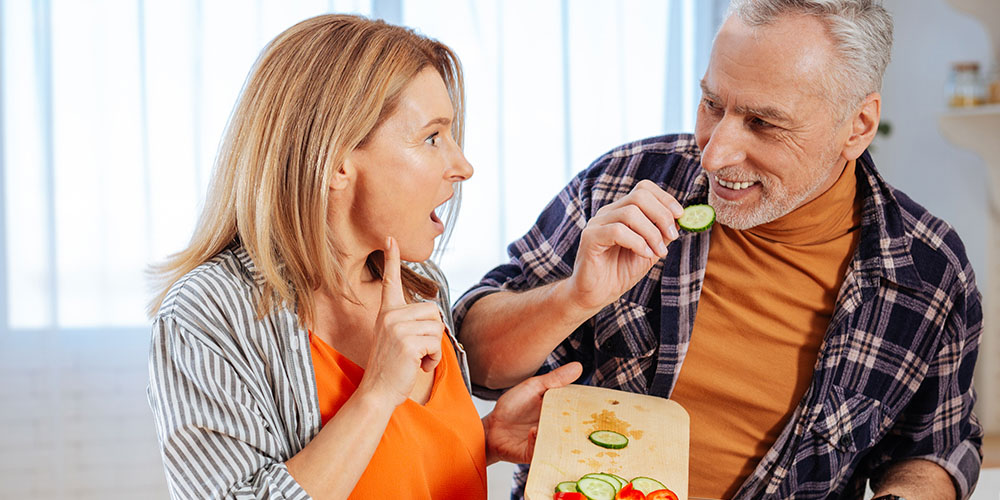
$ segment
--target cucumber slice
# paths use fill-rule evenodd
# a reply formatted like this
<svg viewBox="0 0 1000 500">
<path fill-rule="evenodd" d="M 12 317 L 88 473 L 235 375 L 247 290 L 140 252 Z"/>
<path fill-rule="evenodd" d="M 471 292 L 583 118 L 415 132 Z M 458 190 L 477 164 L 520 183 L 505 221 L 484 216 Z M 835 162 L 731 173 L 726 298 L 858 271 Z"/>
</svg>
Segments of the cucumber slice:
<svg viewBox="0 0 1000 500">
<path fill-rule="evenodd" d="M 615 487 L 606 480 L 590 477 L 582 477 L 577 482 L 577 491 L 581 493 L 590 500 L 614 500 L 616 493 Z"/>
<path fill-rule="evenodd" d="M 691 205 L 685 208 L 683 214 L 677 221 L 679 226 L 683 229 L 690 232 L 699 232 L 707 230 L 715 222 L 715 213 L 714 208 L 706 204 L 699 204 L 695 205 Z"/>
<path fill-rule="evenodd" d="M 590 441 L 599 446 L 611 449 L 621 449 L 626 447 L 629 441 L 627 437 L 617 432 L 608 430 L 599 430 L 591 433 L 588 437 Z"/>
<path fill-rule="evenodd" d="M 577 483 L 574 481 L 565 481 L 557 484 L 556 489 L 555 487 L 555 492 L 577 492 Z"/>
<path fill-rule="evenodd" d="M 609 473 L 607 474 L 617 479 L 620 483 L 620 487 L 619 489 L 624 487 L 625 485 L 629 483 L 629 481 L 622 477 L 615 474 Z"/>
<path fill-rule="evenodd" d="M 645 495 L 651 493 L 649 492 L 667 488 L 662 483 L 652 478 L 639 476 L 630 481 L 634 489 L 641 491 Z"/>
<path fill-rule="evenodd" d="M 615 487 L 616 494 L 624 485 L 628 483 L 624 481 L 619 481 L 616 477 L 610 474 L 604 473 L 589 473 L 582 476 L 585 478 L 589 477 L 603 480 Z"/>
</svg>

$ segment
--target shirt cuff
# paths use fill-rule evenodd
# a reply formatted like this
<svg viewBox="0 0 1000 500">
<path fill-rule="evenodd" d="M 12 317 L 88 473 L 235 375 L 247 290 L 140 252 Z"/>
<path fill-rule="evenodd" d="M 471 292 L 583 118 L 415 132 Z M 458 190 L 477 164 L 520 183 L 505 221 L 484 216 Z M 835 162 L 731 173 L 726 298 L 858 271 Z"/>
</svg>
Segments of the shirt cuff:
<svg viewBox="0 0 1000 500">
<path fill-rule="evenodd" d="M 929 455 L 917 456 L 908 458 L 927 460 L 941 466 L 951 476 L 953 484 L 956 490 L 957 498 L 964 500 L 969 498 L 978 481 L 981 467 L 982 459 L 978 449 L 970 440 L 963 440 L 948 456 Z"/>
</svg>

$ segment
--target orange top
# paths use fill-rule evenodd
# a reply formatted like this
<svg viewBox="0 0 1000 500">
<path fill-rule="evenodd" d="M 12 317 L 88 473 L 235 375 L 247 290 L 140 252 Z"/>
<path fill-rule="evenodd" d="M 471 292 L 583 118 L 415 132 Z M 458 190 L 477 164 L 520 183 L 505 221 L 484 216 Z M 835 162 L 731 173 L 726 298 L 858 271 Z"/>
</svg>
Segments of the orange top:
<svg viewBox="0 0 1000 500">
<path fill-rule="evenodd" d="M 861 205 L 856 195 L 855 163 L 850 162 L 832 187 L 817 198 L 773 222 L 740 232 L 718 224 L 712 228 L 708 261 L 689 348 L 671 398 L 684 406 L 691 416 L 690 453 L 690 495 L 694 497 L 731 498 L 774 443 L 810 384 L 821 343 L 832 315 L 838 292 L 860 235 Z"/>
<path fill-rule="evenodd" d="M 464 383 L 456 355 L 448 338 L 444 337 L 442 343 L 442 359 L 435 371 L 430 399 L 423 405 L 409 399 L 395 409 L 378 446 L 366 469 L 349 498 L 353 500 L 398 498 L 427 499 L 487 499 L 484 431 L 476 409 Z M 329 420 L 356 390 L 365 371 L 310 332 L 310 346 L 317 385 L 317 393 L 323 425 Z"/>
</svg>

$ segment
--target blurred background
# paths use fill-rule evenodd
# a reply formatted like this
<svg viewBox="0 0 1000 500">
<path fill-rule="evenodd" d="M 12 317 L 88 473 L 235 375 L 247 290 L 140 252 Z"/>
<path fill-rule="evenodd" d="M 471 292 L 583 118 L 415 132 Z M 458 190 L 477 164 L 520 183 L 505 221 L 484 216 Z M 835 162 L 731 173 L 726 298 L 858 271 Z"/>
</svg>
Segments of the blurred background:
<svg viewBox="0 0 1000 500">
<path fill-rule="evenodd" d="M 713 36 L 729 0 L 0 0 L 0 430 L 0 482 L 4 498 L 166 498 L 165 483 L 146 397 L 148 329 L 144 267 L 185 246 L 198 215 L 219 140 L 241 86 L 257 54 L 272 37 L 301 19 L 327 12 L 356 13 L 406 25 L 452 46 L 463 60 L 467 90 L 466 153 L 477 172 L 464 186 L 463 208 L 453 236 L 440 258 L 455 298 L 506 257 L 505 245 L 528 230 L 540 210 L 571 177 L 602 153 L 622 143 L 664 133 L 692 131 L 701 78 Z M 1000 433 L 1000 354 L 998 335 L 1000 149 L 1000 104 L 990 104 L 990 84 L 1000 85 L 996 59 L 1000 28 L 1000 4 L 995 0 L 885 0 L 896 19 L 896 43 L 884 85 L 883 132 L 871 150 L 886 179 L 953 225 L 963 238 L 987 306 L 987 322 L 977 375 L 979 416 L 990 433 Z M 490 466 L 491 499 L 507 497 L 510 465 Z M 998 439 L 989 437 L 985 448 L 988 467 L 1000 467 Z M 983 481 L 975 497 L 995 499 L 1000 483 Z"/>
</svg>

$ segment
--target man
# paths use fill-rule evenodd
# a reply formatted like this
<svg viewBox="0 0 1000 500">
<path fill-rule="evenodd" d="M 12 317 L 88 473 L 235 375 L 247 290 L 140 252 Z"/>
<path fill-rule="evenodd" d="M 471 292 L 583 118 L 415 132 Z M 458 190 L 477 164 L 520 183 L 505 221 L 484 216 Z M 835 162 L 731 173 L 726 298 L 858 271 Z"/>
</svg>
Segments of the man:
<svg viewBox="0 0 1000 500">
<path fill-rule="evenodd" d="M 978 479 L 982 431 L 973 413 L 972 375 L 981 331 L 980 296 L 961 242 L 952 228 L 882 180 L 865 150 L 876 133 L 880 115 L 882 75 L 890 57 L 892 22 L 876 0 L 734 0 L 729 16 L 718 33 L 704 78 L 695 134 L 648 139 L 616 148 L 581 173 L 550 203 L 528 234 L 510 246 L 511 262 L 493 270 L 455 305 L 460 336 L 469 352 L 473 381 L 492 390 L 507 387 L 529 376 L 573 360 L 582 361 L 590 384 L 676 399 L 691 415 L 690 496 L 716 498 L 861 498 L 867 479 L 879 498 L 947 499 L 968 497 Z M 708 202 L 716 209 L 718 223 L 706 232 L 679 235 L 674 223 L 685 205 Z"/>
</svg>

